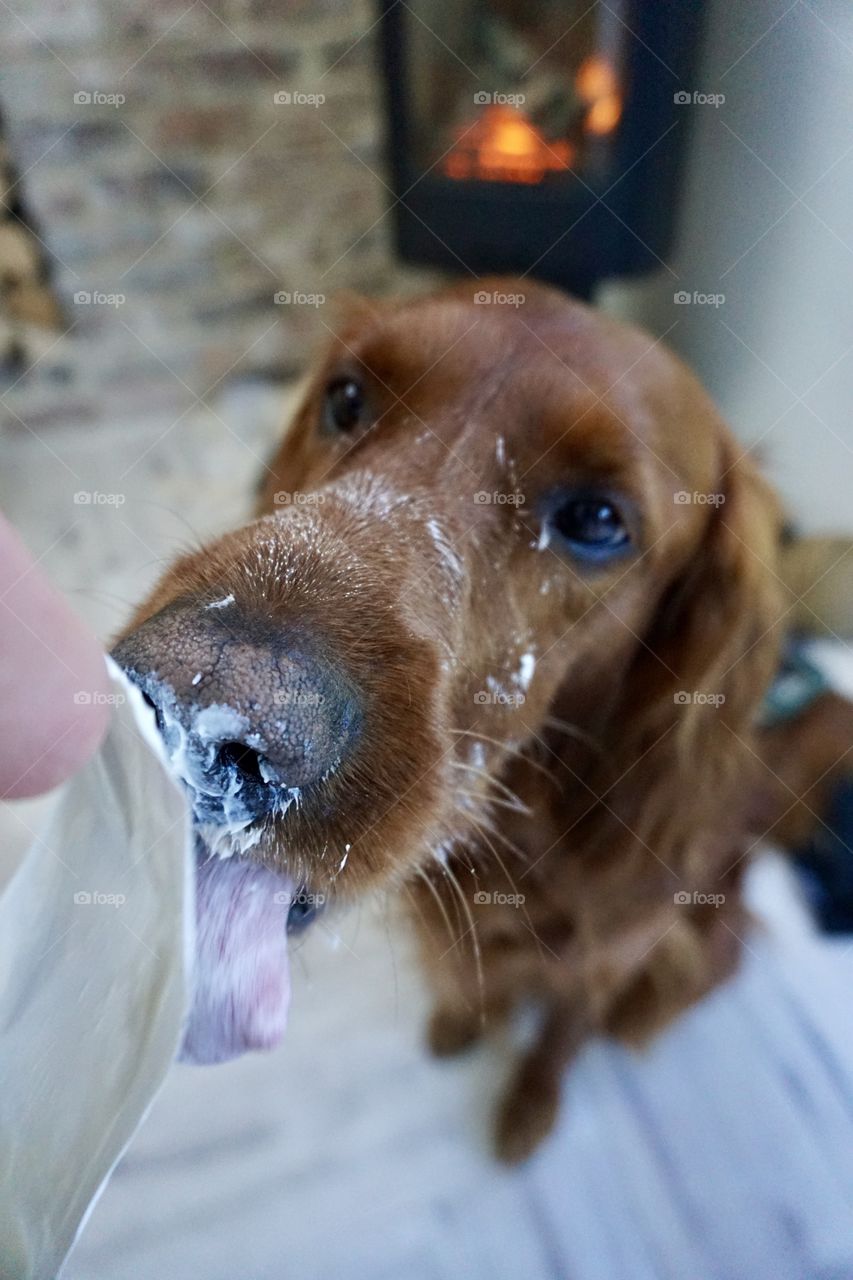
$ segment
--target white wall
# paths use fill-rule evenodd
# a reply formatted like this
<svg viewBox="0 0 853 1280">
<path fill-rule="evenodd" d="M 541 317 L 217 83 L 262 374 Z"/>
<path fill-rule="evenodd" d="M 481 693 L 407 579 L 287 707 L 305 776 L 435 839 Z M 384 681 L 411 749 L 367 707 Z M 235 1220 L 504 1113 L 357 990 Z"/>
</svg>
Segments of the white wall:
<svg viewBox="0 0 853 1280">
<path fill-rule="evenodd" d="M 766 469 L 781 489 L 798 520 L 808 528 L 853 530 L 853 123 L 853 7 L 848 0 L 714 0 L 703 66 L 690 89 L 727 95 L 723 107 L 693 105 L 683 108 L 693 126 L 680 235 L 667 270 L 644 284 L 608 288 L 605 300 L 660 334 L 674 323 L 667 340 L 695 367 L 744 441 L 757 443 Z M 674 305 L 673 293 L 679 289 L 725 294 L 722 306 Z"/>
</svg>

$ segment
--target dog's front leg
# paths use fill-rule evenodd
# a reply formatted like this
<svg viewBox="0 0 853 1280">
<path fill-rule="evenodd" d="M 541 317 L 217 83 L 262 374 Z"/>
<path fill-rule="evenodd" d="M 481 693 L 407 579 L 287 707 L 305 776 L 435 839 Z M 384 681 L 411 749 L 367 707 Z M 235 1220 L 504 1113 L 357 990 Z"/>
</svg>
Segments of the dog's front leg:
<svg viewBox="0 0 853 1280">
<path fill-rule="evenodd" d="M 565 1068 L 590 1033 L 579 1002 L 555 999 L 548 1006 L 542 1026 L 534 1043 L 517 1065 L 499 1105 L 496 1121 L 495 1146 L 498 1157 L 508 1163 L 517 1163 L 527 1158 L 552 1130 L 559 1111 L 561 1089 Z"/>
</svg>

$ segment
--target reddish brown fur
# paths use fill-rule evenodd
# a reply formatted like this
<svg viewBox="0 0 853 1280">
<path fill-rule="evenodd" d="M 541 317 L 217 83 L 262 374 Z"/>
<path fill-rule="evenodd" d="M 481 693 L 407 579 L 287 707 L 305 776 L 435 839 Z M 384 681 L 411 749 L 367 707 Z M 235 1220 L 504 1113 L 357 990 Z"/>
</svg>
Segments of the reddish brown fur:
<svg viewBox="0 0 853 1280">
<path fill-rule="evenodd" d="M 257 520 L 176 564 L 133 622 L 178 598 L 232 591 L 243 607 L 320 629 L 365 694 L 365 735 L 353 759 L 325 784 L 322 812 L 310 800 L 272 825 L 255 854 L 344 896 L 378 885 L 403 885 L 415 899 L 424 951 L 438 997 L 430 1037 L 439 1053 L 459 1049 L 527 996 L 544 1006 L 543 1031 L 505 1094 L 497 1141 L 504 1158 L 523 1158 L 549 1129 L 556 1112 L 561 1069 L 582 1038 L 597 1030 L 640 1041 L 730 972 L 747 925 L 738 889 L 747 849 L 754 717 L 776 661 L 780 599 L 775 572 L 780 518 L 777 503 L 690 372 L 651 338 L 530 281 L 479 281 L 475 287 L 527 295 L 521 308 L 474 305 L 472 284 L 413 301 L 357 305 L 316 371 L 296 421 L 268 470 Z M 637 554 L 608 568 L 586 569 L 554 544 L 539 549 L 539 499 L 553 489 L 581 482 L 619 492 L 640 543 Z M 336 439 L 318 430 L 323 392 L 331 377 L 352 372 L 366 379 L 375 422 L 362 434 Z M 513 706 L 481 699 L 491 677 L 509 691 L 528 651 L 538 660 L 523 703 Z M 726 496 L 721 506 L 673 501 L 679 491 Z M 523 906 L 476 903 L 476 893 L 524 895 Z M 481 493 L 523 493 L 523 506 L 474 500 Z M 680 690 L 725 698 L 720 706 L 676 700 Z M 316 504 L 275 504 L 281 492 L 318 495 Z M 719 906 L 692 902 L 694 893 L 725 895 Z"/>
</svg>

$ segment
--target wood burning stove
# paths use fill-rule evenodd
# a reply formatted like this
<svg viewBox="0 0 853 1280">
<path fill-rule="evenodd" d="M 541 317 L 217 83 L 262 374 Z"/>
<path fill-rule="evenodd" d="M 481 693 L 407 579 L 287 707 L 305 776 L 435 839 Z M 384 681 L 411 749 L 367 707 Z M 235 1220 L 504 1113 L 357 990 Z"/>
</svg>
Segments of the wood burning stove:
<svg viewBox="0 0 853 1280">
<path fill-rule="evenodd" d="M 682 102 L 692 85 L 700 28 L 701 0 L 508 0 L 381 0 L 381 27 L 397 249 L 404 260 L 474 273 L 493 271 L 528 272 L 586 295 L 605 276 L 637 273 L 655 267 L 669 248 L 676 205 L 679 164 L 689 115 Z"/>
</svg>

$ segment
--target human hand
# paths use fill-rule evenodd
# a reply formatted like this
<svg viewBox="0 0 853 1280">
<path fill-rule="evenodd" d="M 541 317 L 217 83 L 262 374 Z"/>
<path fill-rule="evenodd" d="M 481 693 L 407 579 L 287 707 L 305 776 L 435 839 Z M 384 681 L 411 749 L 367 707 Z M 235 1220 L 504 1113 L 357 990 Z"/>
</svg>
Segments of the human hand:
<svg viewBox="0 0 853 1280">
<path fill-rule="evenodd" d="M 0 514 L 0 798 L 11 799 L 37 795 L 58 785 L 84 764 L 99 746 L 108 723 L 110 683 L 102 652 L 95 637 L 78 618 L 38 566 L 11 525 Z"/>
</svg>

